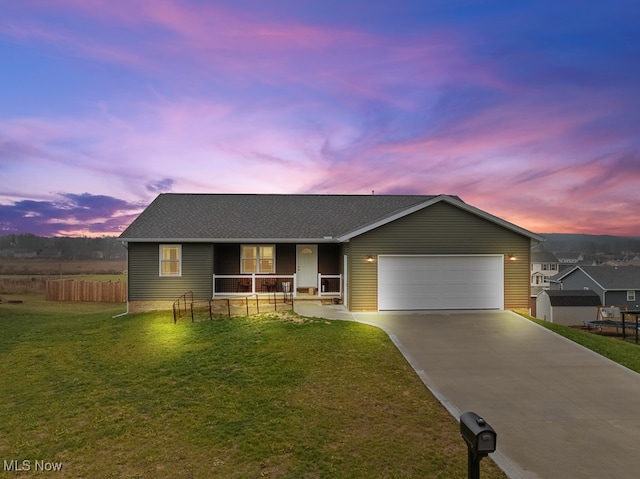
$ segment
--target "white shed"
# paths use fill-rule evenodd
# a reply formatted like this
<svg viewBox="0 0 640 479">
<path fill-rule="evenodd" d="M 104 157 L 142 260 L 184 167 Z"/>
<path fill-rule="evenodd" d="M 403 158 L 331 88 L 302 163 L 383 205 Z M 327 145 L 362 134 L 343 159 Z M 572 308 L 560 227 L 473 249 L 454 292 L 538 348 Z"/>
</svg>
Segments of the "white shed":
<svg viewBox="0 0 640 479">
<path fill-rule="evenodd" d="M 588 290 L 542 290 L 538 296 L 536 302 L 536 317 L 542 320 L 567 326 L 574 325 L 582 325 L 584 321 L 592 321 L 597 318 L 598 308 L 601 304 L 600 297 L 594 291 Z"/>
</svg>

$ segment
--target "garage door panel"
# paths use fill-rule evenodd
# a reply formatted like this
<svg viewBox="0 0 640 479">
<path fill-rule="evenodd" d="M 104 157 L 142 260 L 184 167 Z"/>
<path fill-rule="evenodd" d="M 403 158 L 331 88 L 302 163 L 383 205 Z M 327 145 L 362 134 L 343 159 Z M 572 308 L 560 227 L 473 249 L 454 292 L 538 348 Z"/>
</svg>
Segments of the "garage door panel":
<svg viewBox="0 0 640 479">
<path fill-rule="evenodd" d="M 501 256 L 418 256 L 383 256 L 379 258 L 378 278 L 379 290 L 378 294 L 379 310 L 435 309 L 503 309 L 503 264 Z"/>
</svg>

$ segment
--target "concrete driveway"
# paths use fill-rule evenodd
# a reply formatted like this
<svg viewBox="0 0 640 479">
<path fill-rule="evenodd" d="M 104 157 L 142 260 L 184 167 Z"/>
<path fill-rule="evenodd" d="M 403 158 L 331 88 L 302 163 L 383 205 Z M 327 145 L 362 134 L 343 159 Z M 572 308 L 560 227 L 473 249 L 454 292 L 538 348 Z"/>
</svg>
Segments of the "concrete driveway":
<svg viewBox="0 0 640 479">
<path fill-rule="evenodd" d="M 353 317 L 358 321 L 378 326 L 385 330 L 426 384 L 456 418 L 465 411 L 473 411 L 484 417 L 497 431 L 498 450 L 491 456 L 511 478 L 579 479 L 634 478 L 640 476 L 640 376 L 513 313 L 501 311 L 475 312 L 365 313 L 354 313 Z"/>
</svg>

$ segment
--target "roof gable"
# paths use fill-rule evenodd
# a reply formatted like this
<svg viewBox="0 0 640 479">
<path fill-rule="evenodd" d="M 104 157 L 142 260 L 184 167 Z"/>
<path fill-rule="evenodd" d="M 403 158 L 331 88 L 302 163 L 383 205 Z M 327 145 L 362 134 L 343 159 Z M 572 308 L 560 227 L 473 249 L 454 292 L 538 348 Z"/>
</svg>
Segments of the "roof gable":
<svg viewBox="0 0 640 479">
<path fill-rule="evenodd" d="M 444 202 L 485 219 L 515 232 L 531 238 L 537 241 L 543 241 L 542 237 L 479 209 L 465 203 L 457 197 L 446 195 L 438 195 L 404 210 L 396 212 L 396 213 L 380 219 L 379 221 L 367 224 L 359 228 L 353 230 L 339 238 L 342 241 L 348 240 L 403 217 L 440 202 Z"/>
<path fill-rule="evenodd" d="M 268 195 L 246 194 L 169 194 L 160 194 L 119 237 L 128 241 L 264 241 L 300 242 L 304 241 L 323 242 L 347 241 L 351 238 L 441 201 L 446 202 L 537 240 L 543 239 L 530 232 L 464 203 L 459 198 L 445 195 L 432 196 L 424 195 Z"/>
</svg>

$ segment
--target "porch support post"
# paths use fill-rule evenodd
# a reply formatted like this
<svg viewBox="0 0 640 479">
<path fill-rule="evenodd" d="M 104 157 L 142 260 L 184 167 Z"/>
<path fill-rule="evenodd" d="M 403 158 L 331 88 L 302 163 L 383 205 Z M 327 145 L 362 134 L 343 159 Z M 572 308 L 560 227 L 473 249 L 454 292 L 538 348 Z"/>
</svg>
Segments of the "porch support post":
<svg viewBox="0 0 640 479">
<path fill-rule="evenodd" d="M 215 274 L 213 274 L 212 279 L 212 298 L 215 298 L 216 291 L 215 290 Z"/>
<path fill-rule="evenodd" d="M 256 293 L 256 280 L 255 273 L 252 273 L 251 278 L 252 276 L 252 294 L 255 295 Z"/>
<path fill-rule="evenodd" d="M 297 297 L 297 273 L 294 272 L 293 275 L 293 296 L 294 298 Z"/>
</svg>

